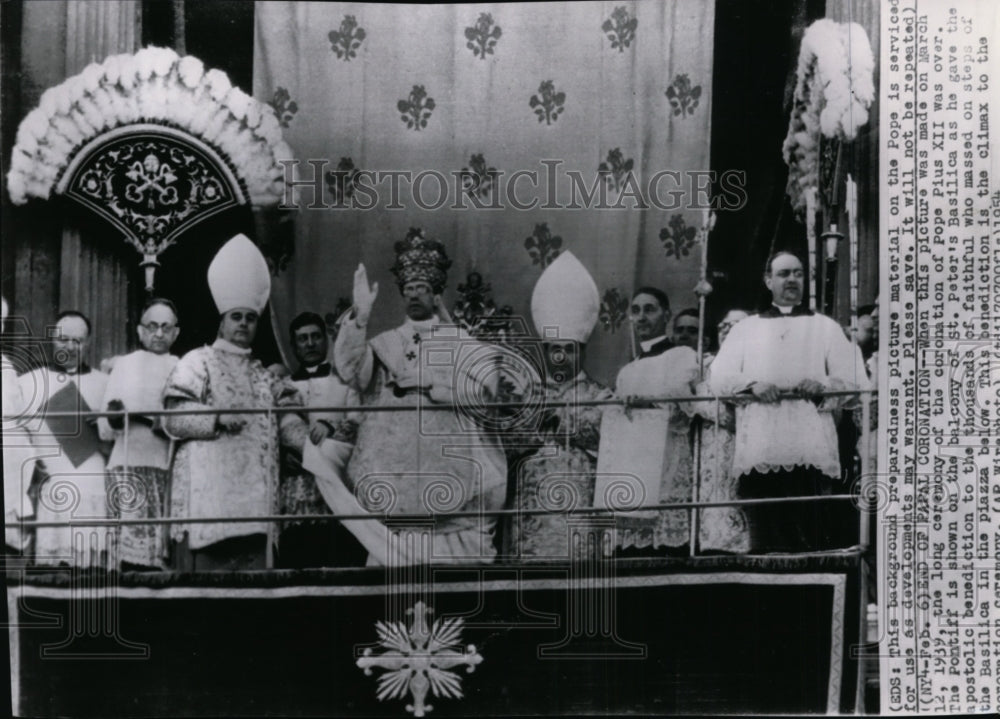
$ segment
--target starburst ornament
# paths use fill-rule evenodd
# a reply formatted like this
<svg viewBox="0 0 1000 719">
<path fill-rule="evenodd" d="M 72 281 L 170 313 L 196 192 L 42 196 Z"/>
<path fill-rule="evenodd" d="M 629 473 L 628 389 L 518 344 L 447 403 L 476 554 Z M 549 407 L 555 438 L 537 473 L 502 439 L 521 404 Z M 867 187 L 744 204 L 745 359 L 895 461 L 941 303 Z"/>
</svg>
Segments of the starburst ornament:
<svg viewBox="0 0 1000 719">
<path fill-rule="evenodd" d="M 379 643 L 386 651 L 377 655 L 369 648 L 365 649 L 362 657 L 357 660 L 357 666 L 370 676 L 373 667 L 388 670 L 378 678 L 377 697 L 380 701 L 403 698 L 408 692 L 412 697 L 412 704 L 406 704 L 406 710 L 421 718 L 434 707 L 426 702 L 428 692 L 439 698 L 462 698 L 461 677 L 449 669 L 464 665 L 469 674 L 484 660 L 471 643 L 463 650 L 459 647 L 464 620 L 460 618 L 438 619 L 428 627 L 428 617 L 434 612 L 422 602 L 417 602 L 406 614 L 411 617 L 409 628 L 401 622 L 376 622 Z"/>
</svg>

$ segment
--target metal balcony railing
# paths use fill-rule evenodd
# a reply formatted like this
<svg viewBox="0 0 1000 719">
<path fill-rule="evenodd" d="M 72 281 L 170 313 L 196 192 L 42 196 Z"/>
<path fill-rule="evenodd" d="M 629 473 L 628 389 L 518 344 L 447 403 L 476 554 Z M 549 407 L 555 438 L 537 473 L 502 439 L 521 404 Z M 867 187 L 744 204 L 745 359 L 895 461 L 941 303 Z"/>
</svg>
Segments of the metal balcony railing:
<svg viewBox="0 0 1000 719">
<path fill-rule="evenodd" d="M 843 494 L 762 499 L 736 499 L 710 502 L 700 500 L 701 480 L 700 423 L 696 423 L 695 448 L 692 501 L 660 503 L 619 509 L 588 507 L 578 507 L 555 512 L 544 509 L 527 510 L 509 509 L 419 514 L 341 513 L 319 514 L 275 514 L 232 517 L 175 517 L 76 519 L 63 522 L 47 522 L 28 520 L 4 523 L 6 528 L 28 529 L 42 527 L 61 527 L 84 528 L 217 523 L 306 521 L 325 522 L 347 520 L 363 520 L 403 522 L 433 520 L 436 516 L 460 517 L 514 517 L 554 514 L 570 516 L 611 516 L 640 511 L 686 510 L 689 516 L 691 557 L 698 554 L 699 510 L 716 507 L 823 502 L 855 501 L 862 516 L 866 513 L 872 493 L 870 459 L 866 452 L 861 452 L 860 485 L 858 494 Z M 342 413 L 435 411 L 464 412 L 460 405 L 427 402 L 411 406 L 341 405 L 318 407 L 287 407 L 141 411 L 144 416 L 255 414 L 279 415 L 283 414 Z M 759 400 L 749 395 L 689 395 L 685 396 L 616 398 L 600 400 L 545 401 L 545 408 L 612 406 L 643 408 L 667 404 L 713 403 L 715 425 L 720 426 L 724 404 L 745 404 Z M 815 397 L 855 397 L 860 401 L 862 446 L 867 446 L 870 434 L 872 401 L 877 395 L 876 389 L 825 391 Z M 104 417 L 124 417 L 124 451 L 126 460 L 123 470 L 128 471 L 129 414 L 121 412 L 88 411 L 84 412 L 51 412 L 43 415 L 48 418 L 75 417 L 83 420 Z M 485 411 L 523 408 L 524 402 L 485 402 L 475 406 L 478 417 Z M 870 542 L 868 522 L 860 521 L 859 545 L 866 548 Z M 802 399 L 798 393 L 781 393 L 781 399 Z M 5 416 L 2 423 L 23 421 L 23 417 Z"/>
</svg>

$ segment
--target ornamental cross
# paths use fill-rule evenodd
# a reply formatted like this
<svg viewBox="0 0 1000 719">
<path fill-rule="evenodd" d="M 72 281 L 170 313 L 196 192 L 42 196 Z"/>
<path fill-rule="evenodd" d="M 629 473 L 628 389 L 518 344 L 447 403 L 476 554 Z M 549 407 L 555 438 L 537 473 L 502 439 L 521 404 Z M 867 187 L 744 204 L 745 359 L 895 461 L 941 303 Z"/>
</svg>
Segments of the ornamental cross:
<svg viewBox="0 0 1000 719">
<path fill-rule="evenodd" d="M 388 651 L 376 656 L 369 647 L 356 662 L 368 677 L 372 674 L 372 666 L 388 670 L 378 678 L 377 698 L 381 700 L 402 698 L 408 691 L 414 702 L 406 705 L 406 710 L 420 718 L 434 707 L 425 703 L 429 689 L 435 697 L 462 698 L 461 677 L 448 669 L 465 664 L 468 674 L 483 660 L 471 643 L 462 651 L 459 646 L 463 623 L 463 618 L 438 619 L 429 628 L 427 618 L 434 612 L 422 602 L 418 602 L 406 612 L 411 618 L 409 628 L 400 622 L 376 622 L 379 644 Z"/>
</svg>

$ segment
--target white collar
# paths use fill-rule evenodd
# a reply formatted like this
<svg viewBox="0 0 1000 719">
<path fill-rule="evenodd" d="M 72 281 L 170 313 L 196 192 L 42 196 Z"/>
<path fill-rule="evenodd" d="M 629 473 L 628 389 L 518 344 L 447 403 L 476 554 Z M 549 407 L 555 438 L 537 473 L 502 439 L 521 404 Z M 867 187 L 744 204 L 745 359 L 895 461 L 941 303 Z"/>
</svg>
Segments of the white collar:
<svg viewBox="0 0 1000 719">
<path fill-rule="evenodd" d="M 432 315 L 432 317 L 426 320 L 413 320 L 407 317 L 405 324 L 408 329 L 419 332 L 425 332 L 429 331 L 434 327 L 440 324 L 440 318 L 436 315 Z"/>
<path fill-rule="evenodd" d="M 640 341 L 640 346 L 643 352 L 649 352 L 653 346 L 665 340 L 667 336 L 664 334 L 657 337 L 644 341 Z"/>
<path fill-rule="evenodd" d="M 776 304 L 772 304 L 780 313 L 784 315 L 788 315 L 792 313 L 795 308 L 792 306 L 780 306 Z"/>
<path fill-rule="evenodd" d="M 251 352 L 251 348 L 242 348 L 220 337 L 212 343 L 212 348 L 217 350 L 234 354 L 248 356 Z"/>
<path fill-rule="evenodd" d="M 147 358 L 153 359 L 170 357 L 171 353 L 168 351 L 164 353 L 156 353 L 141 347 L 138 351 L 144 359 Z"/>
</svg>

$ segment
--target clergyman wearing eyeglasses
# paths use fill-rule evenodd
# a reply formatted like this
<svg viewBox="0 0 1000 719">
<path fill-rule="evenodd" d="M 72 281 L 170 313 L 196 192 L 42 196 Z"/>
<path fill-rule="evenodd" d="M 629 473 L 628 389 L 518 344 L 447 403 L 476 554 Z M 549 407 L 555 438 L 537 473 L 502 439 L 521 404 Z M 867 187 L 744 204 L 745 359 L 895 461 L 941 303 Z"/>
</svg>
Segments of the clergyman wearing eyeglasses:
<svg viewBox="0 0 1000 719">
<path fill-rule="evenodd" d="M 169 300 L 158 298 L 149 301 L 144 308 L 137 331 L 142 348 L 115 360 L 105 392 L 103 406 L 106 411 L 121 412 L 120 416 L 99 419 L 98 426 L 102 439 L 115 441 L 105 477 L 110 516 L 125 518 L 151 518 L 163 516 L 169 491 L 171 442 L 161 431 L 161 417 L 145 414 L 163 407 L 161 397 L 167 379 L 179 359 L 168 352 L 179 334 L 178 318 L 175 306 Z M 122 527 L 114 535 L 118 562 L 123 569 L 164 568 L 166 563 L 166 528 L 162 525 L 131 525 Z"/>
</svg>

